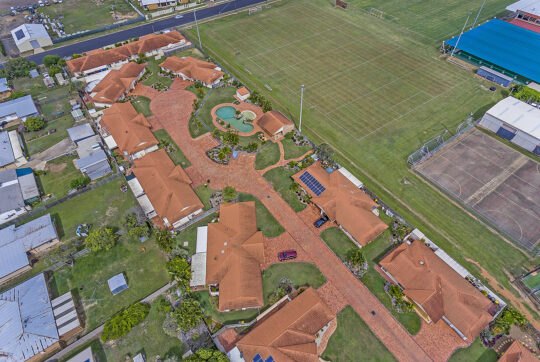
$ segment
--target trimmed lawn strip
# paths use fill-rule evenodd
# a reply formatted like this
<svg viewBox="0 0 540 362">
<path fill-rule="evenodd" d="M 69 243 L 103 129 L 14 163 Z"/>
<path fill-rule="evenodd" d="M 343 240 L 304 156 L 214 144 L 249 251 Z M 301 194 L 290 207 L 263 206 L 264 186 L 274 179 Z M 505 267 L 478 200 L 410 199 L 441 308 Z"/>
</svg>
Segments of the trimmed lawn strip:
<svg viewBox="0 0 540 362">
<path fill-rule="evenodd" d="M 385 280 L 374 268 L 380 258 L 393 246 L 390 241 L 391 231 L 387 229 L 377 238 L 361 250 L 363 250 L 370 267 L 366 274 L 362 277 L 361 281 L 388 310 L 403 326 L 411 335 L 417 334 L 421 327 L 421 319 L 415 312 L 397 313 L 394 309 L 390 297 L 385 293 L 384 288 Z M 321 237 L 330 248 L 341 260 L 345 261 L 349 251 L 356 249 L 357 247 L 344 233 L 343 231 L 336 227 L 332 227 L 325 230 L 321 233 Z"/>
<path fill-rule="evenodd" d="M 72 180 L 83 175 L 75 166 L 74 161 L 79 157 L 75 156 L 63 156 L 47 162 L 46 173 L 36 176 L 41 184 L 42 189 L 45 194 L 51 194 L 55 196 L 51 200 L 66 196 L 68 192 L 71 188 L 70 184 Z M 61 170 L 58 169 L 62 167 L 65 167 Z M 57 172 L 54 170 L 58 168 Z"/>
<path fill-rule="evenodd" d="M 208 290 L 201 290 L 203 291 L 194 292 L 193 295 L 200 303 L 202 309 L 205 314 L 209 316 L 213 319 L 223 324 L 232 324 L 237 323 L 248 322 L 254 318 L 259 314 L 258 309 L 251 309 L 234 311 L 226 312 L 220 312 L 212 306 L 210 299 L 211 298 Z"/>
<path fill-rule="evenodd" d="M 147 63 L 146 70 L 152 71 L 152 75 L 143 81 L 142 80 L 142 84 L 149 86 L 151 86 L 156 83 L 160 83 L 167 87 L 170 87 L 174 80 L 168 77 L 164 77 L 159 75 L 161 69 L 159 65 L 161 63 L 166 59 L 164 58 L 160 59 L 156 61 L 154 57 L 150 57 L 152 58 L 147 58 Z"/>
<path fill-rule="evenodd" d="M 188 250 L 190 256 L 195 254 L 196 250 L 197 228 L 199 227 L 208 225 L 218 214 L 214 213 L 205 218 L 183 230 L 178 237 L 176 245 L 184 249 Z M 188 242 L 188 246 L 184 246 L 184 242 Z"/>
<path fill-rule="evenodd" d="M 184 154 L 165 129 L 161 129 L 154 132 L 154 135 L 158 140 L 161 144 L 163 142 L 173 146 L 175 150 L 174 152 L 167 152 L 167 153 L 175 165 L 179 165 L 184 168 L 191 166 L 190 162 Z"/>
<path fill-rule="evenodd" d="M 97 361 L 102 362 L 107 362 L 107 359 L 104 350 L 103 346 L 99 339 L 94 339 L 77 348 L 66 356 L 59 359 L 58 362 L 65 362 L 84 350 L 90 346 L 95 357 L 97 357 Z"/>
<path fill-rule="evenodd" d="M 279 162 L 280 158 L 280 152 L 278 143 L 272 143 L 264 146 L 257 154 L 255 162 L 255 169 L 260 170 L 264 169 Z"/>
<path fill-rule="evenodd" d="M 451 356 L 449 360 L 451 362 L 494 362 L 498 360 L 498 355 L 493 349 L 487 348 L 482 344 L 479 336 L 471 345 L 465 348 L 461 348 L 456 350 Z"/>
<path fill-rule="evenodd" d="M 153 113 L 150 108 L 150 105 L 151 101 L 149 98 L 142 96 L 136 96 L 135 99 L 130 102 L 133 106 L 137 112 L 142 114 L 146 117 L 149 117 L 153 115 Z"/>
<path fill-rule="evenodd" d="M 211 110 L 216 106 L 223 103 L 231 103 L 235 101 L 234 95 L 236 94 L 236 87 L 226 87 L 224 88 L 216 88 L 211 90 L 204 104 L 200 109 L 198 116 L 211 130 L 215 128 L 212 121 Z M 203 127 L 201 128 L 207 129 Z"/>
<path fill-rule="evenodd" d="M 263 235 L 269 238 L 277 237 L 282 234 L 285 230 L 268 210 L 262 203 L 262 202 L 250 194 L 244 193 L 238 193 L 238 202 L 255 201 L 256 207 L 256 211 L 257 223 L 258 229 L 262 231 Z"/>
<path fill-rule="evenodd" d="M 197 195 L 204 205 L 204 209 L 205 211 L 210 209 L 211 207 L 210 200 L 210 196 L 217 191 L 208 186 L 206 188 L 204 185 L 200 185 L 193 189 Z"/>
<path fill-rule="evenodd" d="M 32 155 L 44 151 L 54 145 L 61 141 L 68 136 L 67 129 L 71 127 L 75 126 L 72 116 L 69 114 L 52 121 L 47 121 L 43 129 L 35 132 L 23 132 L 22 135 L 24 138 L 28 154 Z M 30 138 L 45 134 L 51 129 L 56 129 L 56 132 L 33 140 Z"/>
<path fill-rule="evenodd" d="M 288 139 L 283 139 L 281 142 L 284 148 L 284 158 L 285 160 L 294 159 L 300 157 L 312 149 L 310 146 L 297 146 L 292 140 Z"/>
<path fill-rule="evenodd" d="M 391 353 L 386 347 L 373 333 L 368 326 L 356 312 L 349 305 L 337 314 L 337 328 L 330 338 L 327 346 L 321 357 L 325 360 L 334 362 L 363 361 L 397 361 Z"/>
<path fill-rule="evenodd" d="M 263 176 L 290 206 L 296 213 L 303 210 L 308 206 L 299 200 L 296 194 L 290 188 L 294 181 L 291 177 L 296 171 L 288 171 L 283 167 L 276 167 L 266 172 Z"/>
</svg>

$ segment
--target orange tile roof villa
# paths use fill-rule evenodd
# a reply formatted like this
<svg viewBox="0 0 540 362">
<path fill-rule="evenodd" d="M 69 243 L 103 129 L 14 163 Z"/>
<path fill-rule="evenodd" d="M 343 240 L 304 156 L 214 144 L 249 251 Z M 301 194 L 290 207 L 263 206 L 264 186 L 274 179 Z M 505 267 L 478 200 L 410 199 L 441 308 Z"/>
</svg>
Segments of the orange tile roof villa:
<svg viewBox="0 0 540 362">
<path fill-rule="evenodd" d="M 262 117 L 256 123 L 272 138 L 277 139 L 283 136 L 288 133 L 294 129 L 294 123 L 285 116 L 279 111 L 271 111 L 264 113 Z"/>
<path fill-rule="evenodd" d="M 335 330 L 329 326 L 337 324 L 336 317 L 319 297 L 314 289 L 310 287 L 304 291 L 282 308 L 259 323 L 244 337 L 237 342 L 237 347 L 228 353 L 241 355 L 245 361 L 252 361 L 258 355 L 264 361 L 269 359 L 281 362 L 311 361 L 318 362 L 320 354 L 325 346 L 321 346 L 321 341 L 328 340 L 329 335 Z"/>
<path fill-rule="evenodd" d="M 88 52 L 87 55 L 72 59 L 66 62 L 71 72 L 76 76 L 85 76 L 105 70 L 113 68 L 117 68 L 128 61 L 136 58 L 138 54 L 143 53 L 147 56 L 152 56 L 158 54 L 161 49 L 168 48 L 175 48 L 188 44 L 186 40 L 178 31 L 174 30 L 163 34 L 151 34 L 141 37 L 140 39 L 121 46 L 106 50 L 101 48 Z"/>
<path fill-rule="evenodd" d="M 139 159 L 134 161 L 133 173 L 136 177 L 136 181 L 132 179 L 128 181 L 145 212 L 148 216 L 153 217 L 153 210 L 168 228 L 181 226 L 203 211 L 203 205 L 191 187 L 192 182 L 190 178 L 180 166 L 176 166 L 167 154 L 165 150 L 162 149 L 155 152 L 149 153 Z"/>
<path fill-rule="evenodd" d="M 492 311 L 492 302 L 477 289 L 461 276 L 436 254 L 433 250 L 420 240 L 405 242 L 394 249 L 380 261 L 381 269 L 395 282 L 403 289 L 403 293 L 419 307 L 432 321 L 437 322 L 442 319 L 463 339 L 472 342 L 493 318 Z"/>
<path fill-rule="evenodd" d="M 321 209 L 322 213 L 326 214 L 331 221 L 335 221 L 358 246 L 365 246 L 388 227 L 380 218 L 373 213 L 373 209 L 378 206 L 366 193 L 359 188 L 363 184 L 343 168 L 328 173 L 318 162 L 292 176 L 297 183 L 312 196 L 311 201 Z"/>
<path fill-rule="evenodd" d="M 216 64 L 202 60 L 189 56 L 183 57 L 171 56 L 159 65 L 165 71 L 171 71 L 185 80 L 194 81 L 199 81 L 209 88 L 218 83 L 223 78 L 224 73 Z"/>
<path fill-rule="evenodd" d="M 99 121 L 100 131 L 107 145 L 111 149 L 118 147 L 121 153 L 127 157 L 134 159 L 139 158 L 150 152 L 157 151 L 159 143 L 151 131 L 151 126 L 143 114 L 138 114 L 132 104 L 128 102 L 126 103 L 115 103 L 109 108 L 103 111 L 103 115 Z"/>
<path fill-rule="evenodd" d="M 538 358 L 528 349 L 519 342 L 520 341 L 515 340 L 502 355 L 498 360 L 498 362 L 538 362 Z"/>
<path fill-rule="evenodd" d="M 134 62 L 129 62 L 117 70 L 111 70 L 92 90 L 90 96 L 96 107 L 109 107 L 114 103 L 124 98 L 126 94 L 134 88 L 136 83 L 144 73 L 145 69 L 145 64 L 138 64 Z"/>
</svg>

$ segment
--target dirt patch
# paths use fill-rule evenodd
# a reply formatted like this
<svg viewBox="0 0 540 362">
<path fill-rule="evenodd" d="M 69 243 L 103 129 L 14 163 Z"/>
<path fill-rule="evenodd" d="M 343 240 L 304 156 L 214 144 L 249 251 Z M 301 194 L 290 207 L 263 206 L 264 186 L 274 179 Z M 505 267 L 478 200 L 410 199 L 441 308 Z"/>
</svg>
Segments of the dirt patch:
<svg viewBox="0 0 540 362">
<path fill-rule="evenodd" d="M 501 288 L 494 277 L 490 275 L 488 271 L 483 268 L 479 263 L 466 257 L 466 261 L 474 264 L 480 269 L 482 277 L 486 278 L 486 281 L 490 282 L 490 287 L 494 289 L 495 292 L 499 294 L 526 316 L 529 321 L 535 328 L 540 329 L 540 323 L 529 311 L 525 305 L 526 304 L 533 309 L 535 307 L 530 305 L 527 300 L 517 297 L 511 292 L 505 288 Z"/>
<path fill-rule="evenodd" d="M 59 173 L 63 171 L 67 166 L 67 163 L 56 164 L 52 164 L 48 163 L 45 168 L 45 172 L 46 171 L 53 173 Z"/>
<path fill-rule="evenodd" d="M 107 210 L 106 211 L 106 216 L 109 217 L 110 217 L 116 214 L 118 210 L 118 208 L 117 207 L 109 206 Z"/>
<path fill-rule="evenodd" d="M 117 21 L 115 22 L 121 22 L 127 20 L 136 18 L 139 15 L 135 12 L 132 12 L 124 14 L 118 14 L 120 13 L 113 14 L 115 13 L 111 12 L 111 16 Z M 116 14 L 116 18 L 115 16 Z"/>
</svg>

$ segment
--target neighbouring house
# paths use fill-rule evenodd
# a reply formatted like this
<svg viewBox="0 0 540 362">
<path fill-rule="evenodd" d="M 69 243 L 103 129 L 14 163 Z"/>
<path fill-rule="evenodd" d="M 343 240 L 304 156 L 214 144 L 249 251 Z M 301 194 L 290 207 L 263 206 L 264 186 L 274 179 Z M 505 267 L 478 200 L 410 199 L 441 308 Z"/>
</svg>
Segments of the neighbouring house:
<svg viewBox="0 0 540 362">
<path fill-rule="evenodd" d="M 50 46 L 53 44 L 51 39 L 44 25 L 40 24 L 23 24 L 18 27 L 10 31 L 18 49 L 22 53 L 34 50 L 35 51 L 41 51 L 43 47 Z"/>
<path fill-rule="evenodd" d="M 155 10 L 161 8 L 167 7 L 174 6 L 178 4 L 178 0 L 137 0 L 139 1 L 139 5 L 143 7 L 147 10 Z"/>
<path fill-rule="evenodd" d="M 320 356 L 326 347 L 329 338 L 337 328 L 337 320 L 336 316 L 321 299 L 313 288 L 309 287 L 276 312 L 256 323 L 252 329 L 236 343 L 236 347 L 227 353 L 232 362 L 249 361 L 266 361 L 293 362 L 297 361 L 318 362 Z"/>
<path fill-rule="evenodd" d="M 92 350 L 92 347 L 90 346 L 68 360 L 65 362 L 95 362 L 96 360 L 94 357 Z"/>
<path fill-rule="evenodd" d="M 27 212 L 27 204 L 32 202 L 39 198 L 39 190 L 35 180 L 33 172 L 30 168 L 21 168 L 19 169 L 8 169 L 0 172 L 0 225 L 14 219 Z"/>
<path fill-rule="evenodd" d="M 181 226 L 203 211 L 203 205 L 191 187 L 192 181 L 183 169 L 173 163 L 165 150 L 160 149 L 134 161 L 133 176 L 128 178 L 128 183 L 147 216 L 155 221 L 158 225 L 162 224 L 169 229 Z"/>
<path fill-rule="evenodd" d="M 274 139 L 278 139 L 282 137 L 286 134 L 294 130 L 294 123 L 285 116 L 279 111 L 270 111 L 265 113 L 257 120 L 257 124 L 266 132 L 269 137 Z"/>
<path fill-rule="evenodd" d="M 145 64 L 138 64 L 134 62 L 129 62 L 117 70 L 111 70 L 91 91 L 90 96 L 92 101 L 96 107 L 108 107 L 120 100 L 124 99 L 127 94 L 132 90 L 145 72 Z"/>
<path fill-rule="evenodd" d="M 496 104 L 485 113 L 480 122 L 481 126 L 495 133 L 499 136 L 515 144 L 528 151 L 540 156 L 540 109 L 512 97 L 507 97 Z"/>
<path fill-rule="evenodd" d="M 264 263 L 264 238 L 261 231 L 258 231 L 256 216 L 255 201 L 220 205 L 219 222 L 208 224 L 207 229 L 199 229 L 197 237 L 197 251 L 192 260 L 193 278 L 190 285 L 197 287 L 208 285 L 212 296 L 219 295 L 219 311 L 224 312 L 232 310 L 243 310 L 251 308 L 259 308 L 264 305 L 261 270 Z M 205 268 L 202 268 L 201 263 L 205 263 Z"/>
<path fill-rule="evenodd" d="M 132 361 L 135 362 L 145 362 L 147 361 L 145 355 L 141 353 L 138 353 L 137 355 L 133 357 Z"/>
<path fill-rule="evenodd" d="M 71 292 L 65 294 L 55 299 L 51 300 L 50 294 L 45 275 L 41 273 L 0 294 L 0 348 L 2 361 L 34 361 L 43 360 L 46 355 L 60 349 L 60 343 L 70 339 L 82 330 Z"/>
<path fill-rule="evenodd" d="M 152 133 L 150 124 L 144 115 L 138 113 L 131 103 L 117 103 L 103 111 L 103 115 L 99 121 L 99 128 L 106 144 L 112 150 L 118 148 L 121 154 L 130 159 L 138 159 L 142 157 L 146 154 L 157 150 L 159 142 Z"/>
<path fill-rule="evenodd" d="M 7 78 L 0 78 L 0 99 L 2 99 L 8 97 L 11 93 L 12 89 L 11 88 L 8 84 L 8 82 Z"/>
<path fill-rule="evenodd" d="M 418 313 L 425 321 L 437 323 L 442 320 L 450 326 L 462 339 L 472 342 L 493 318 L 496 312 L 493 308 L 494 304 L 468 281 L 459 274 L 433 251 L 430 247 L 420 240 L 406 241 L 395 248 L 382 259 L 379 264 L 382 270 L 391 280 L 402 288 L 405 296 L 415 306 Z"/>
<path fill-rule="evenodd" d="M 83 140 L 94 136 L 95 132 L 94 131 L 89 123 L 87 123 L 72 127 L 67 129 L 68 135 L 73 143 L 77 144 L 79 142 Z"/>
<path fill-rule="evenodd" d="M 172 72 L 177 76 L 185 80 L 194 81 L 199 81 L 207 87 L 211 88 L 217 84 L 222 80 L 225 73 L 216 64 L 202 60 L 189 56 L 184 57 L 170 56 L 165 61 L 160 64 L 161 69 L 166 72 Z"/>
<path fill-rule="evenodd" d="M 527 348 L 518 341 L 514 340 L 512 344 L 503 352 L 501 356 L 498 360 L 498 362 L 538 362 L 538 358 Z"/>
<path fill-rule="evenodd" d="M 41 254 L 46 250 L 57 244 L 59 239 L 55 226 L 50 214 L 45 215 L 19 226 L 12 225 L 0 230 L 0 283 L 3 283 L 16 277 L 30 269 L 31 269 L 31 261 L 35 255 Z"/>
<path fill-rule="evenodd" d="M 251 93 L 250 92 L 244 85 L 236 90 L 236 96 L 239 100 L 244 101 L 248 99 Z"/>
<path fill-rule="evenodd" d="M 509 22 L 515 25 L 522 27 L 535 32 L 540 33 L 540 4 L 538 0 L 520 0 L 516 2 L 507 6 L 506 9 L 514 12 L 515 17 Z"/>
<path fill-rule="evenodd" d="M 0 103 L 0 123 L 5 121 L 9 122 L 19 120 L 25 121 L 27 117 L 39 116 L 39 112 L 36 107 L 31 95 L 27 95 L 22 97 L 5 102 Z"/>
<path fill-rule="evenodd" d="M 22 147 L 22 142 L 19 133 L 15 130 L 7 132 L 7 131 L 0 132 L 0 170 L 19 167 L 27 163 L 27 160 L 24 154 Z"/>
<path fill-rule="evenodd" d="M 319 208 L 322 214 L 327 215 L 330 221 L 335 221 L 350 239 L 359 247 L 365 246 L 389 227 L 376 215 L 378 206 L 361 188 L 364 184 L 343 167 L 336 170 L 323 168 L 319 163 L 315 163 L 292 176 L 295 181 L 312 197 L 311 202 Z"/>
<path fill-rule="evenodd" d="M 139 54 L 143 54 L 148 57 L 156 55 L 164 50 L 178 48 L 189 44 L 183 36 L 177 31 L 171 31 L 161 34 L 151 34 L 141 37 L 140 39 L 121 46 L 108 49 L 97 49 L 87 53 L 85 56 L 78 57 L 67 61 L 67 65 L 72 73 L 77 77 L 84 77 L 96 73 L 113 69 L 118 69 L 129 61 L 137 58 Z"/>
<path fill-rule="evenodd" d="M 79 158 L 75 161 L 78 168 L 81 172 L 92 180 L 94 180 L 104 176 L 112 172 L 106 153 L 103 151 L 100 137 L 95 134 L 89 123 L 80 125 L 67 129 L 70 138 L 77 146 L 77 151 Z"/>
</svg>

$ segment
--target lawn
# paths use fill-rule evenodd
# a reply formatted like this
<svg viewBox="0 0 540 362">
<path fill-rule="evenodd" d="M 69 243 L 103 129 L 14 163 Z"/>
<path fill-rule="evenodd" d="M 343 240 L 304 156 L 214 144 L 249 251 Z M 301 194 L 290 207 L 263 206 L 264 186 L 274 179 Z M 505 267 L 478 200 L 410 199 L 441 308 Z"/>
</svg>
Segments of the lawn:
<svg viewBox="0 0 540 362">
<path fill-rule="evenodd" d="M 68 136 L 67 129 L 75 125 L 73 118 L 70 114 L 51 121 L 47 121 L 45 126 L 42 130 L 34 132 L 23 132 L 22 134 L 25 140 L 27 152 L 31 155 L 41 152 L 56 144 Z M 52 129 L 57 130 L 53 133 L 38 138 L 37 137 L 45 134 Z"/>
<path fill-rule="evenodd" d="M 226 312 L 220 312 L 212 306 L 210 299 L 211 298 L 209 293 L 206 289 L 202 291 L 194 292 L 193 295 L 200 303 L 202 308 L 205 315 L 209 316 L 213 319 L 223 324 L 231 324 L 244 322 L 248 322 L 254 318 L 259 314 L 258 309 L 251 309 L 234 311 Z"/>
<path fill-rule="evenodd" d="M 104 351 L 103 346 L 99 339 L 94 339 L 86 343 L 75 349 L 64 357 L 61 358 L 57 361 L 61 362 L 65 362 L 84 350 L 89 347 L 91 347 L 92 351 L 98 362 L 107 362 L 107 358 Z"/>
<path fill-rule="evenodd" d="M 29 94 L 31 94 L 35 101 L 36 99 L 41 94 L 48 91 L 48 89 L 45 85 L 42 77 L 31 78 L 29 77 L 23 77 L 21 78 L 17 78 L 13 79 L 13 83 L 14 89 L 18 90 L 22 90 Z"/>
<path fill-rule="evenodd" d="M 297 146 L 292 140 L 288 139 L 283 139 L 281 142 L 283 146 L 284 150 L 284 159 L 286 160 L 298 158 L 302 156 L 313 148 L 309 147 L 311 146 Z"/>
<path fill-rule="evenodd" d="M 489 349 L 483 346 L 480 340 L 479 336 L 469 347 L 456 350 L 452 355 L 449 360 L 451 362 L 494 362 L 498 360 L 498 355 L 493 349 Z"/>
<path fill-rule="evenodd" d="M 198 114 L 198 118 L 200 119 L 211 129 L 215 128 L 212 121 L 211 110 L 216 106 L 223 103 L 231 103 L 235 101 L 234 95 L 236 94 L 236 87 L 226 87 L 224 88 L 220 88 L 212 89 L 206 99 L 204 105 L 200 109 Z M 197 135 L 203 134 L 207 132 L 206 128 L 201 126 L 201 133 Z M 192 134 L 192 138 L 196 136 Z"/>
<path fill-rule="evenodd" d="M 280 160 L 280 153 L 279 144 L 271 142 L 263 146 L 263 147 L 257 154 L 255 162 L 255 169 L 260 170 L 265 169 L 265 168 L 275 164 Z"/>
<path fill-rule="evenodd" d="M 151 111 L 150 106 L 151 101 L 149 98 L 142 96 L 136 96 L 134 100 L 131 101 L 131 103 L 137 112 L 142 114 L 146 117 L 152 116 L 153 112 Z"/>
<path fill-rule="evenodd" d="M 146 70 L 152 72 L 152 75 L 143 81 L 142 80 L 142 84 L 150 86 L 156 83 L 160 83 L 168 87 L 173 83 L 174 79 L 167 77 L 163 77 L 159 75 L 160 69 L 159 64 L 163 62 L 166 58 L 156 60 L 152 57 L 147 59 L 147 65 Z"/>
<path fill-rule="evenodd" d="M 68 192 L 71 188 L 70 184 L 72 180 L 82 175 L 80 171 L 74 166 L 74 160 L 78 158 L 75 156 L 62 156 L 51 161 L 47 162 L 46 170 L 46 174 L 42 174 L 35 177 L 39 179 L 44 194 L 52 194 L 54 197 L 50 200 L 52 200 L 66 196 Z"/>
<path fill-rule="evenodd" d="M 373 333 L 357 313 L 349 306 L 348 306 L 338 313 L 337 317 L 338 325 L 336 330 L 331 336 L 327 346 L 321 357 L 325 360 L 334 362 L 359 361 L 397 361 L 394 357 L 377 337 Z"/>
<path fill-rule="evenodd" d="M 393 309 L 390 297 L 385 293 L 384 288 L 385 280 L 374 268 L 379 258 L 386 253 L 387 250 L 392 247 L 390 238 L 391 232 L 387 229 L 385 232 L 361 250 L 363 250 L 370 267 L 368 271 L 361 280 L 362 282 L 381 302 L 404 327 L 410 334 L 414 335 L 420 330 L 421 324 L 420 317 L 414 312 L 410 312 L 402 314 L 397 312 Z M 345 260 L 349 251 L 358 247 L 337 227 L 327 229 L 321 233 L 321 237 L 340 259 Z"/>
<path fill-rule="evenodd" d="M 499 101 L 504 95 L 500 89 L 495 92 L 486 91 L 492 83 L 473 77 L 471 73 L 442 60 L 433 39 L 415 35 L 398 23 L 379 19 L 359 11 L 345 11 L 333 7 L 325 0 L 285 0 L 254 15 L 243 13 L 203 24 L 199 27 L 205 50 L 249 87 L 258 90 L 271 100 L 275 108 L 287 113 L 297 122 L 299 113 L 300 84 L 305 84 L 302 131 L 316 143 L 329 143 L 336 149 L 337 160 L 411 223 L 420 229 L 462 265 L 466 265 L 477 277 L 481 277 L 479 268 L 466 260 L 471 259 L 479 263 L 504 287 L 518 295 L 506 273 L 517 275 L 537 263 L 522 252 L 510 245 L 409 171 L 406 158 L 424 143 L 447 129 L 453 132 L 466 117 Z M 439 2 L 422 2 L 417 6 L 432 9 L 426 14 L 435 13 L 440 6 Z M 451 29 L 442 29 L 434 39 L 446 36 Z M 482 14 L 495 14 L 493 6 L 498 0 Z M 465 4 L 464 0 L 450 1 L 451 6 Z M 427 15 L 424 21 L 443 22 Z M 196 30 L 190 29 L 187 35 L 194 35 Z M 461 23 L 466 13 L 457 17 Z M 332 67 L 328 66 L 328 59 L 332 59 Z M 249 37 L 240 36 L 249 33 Z"/>
<path fill-rule="evenodd" d="M 295 287 L 306 286 L 310 286 L 316 289 L 323 285 L 326 281 L 325 277 L 314 264 L 303 262 L 284 262 L 282 263 L 273 264 L 263 271 L 263 292 L 265 303 L 268 303 L 268 298 L 278 287 L 281 280 L 285 278 L 290 280 L 294 283 Z"/>
<path fill-rule="evenodd" d="M 262 202 L 250 194 L 244 193 L 238 193 L 238 201 L 242 202 L 249 201 L 255 201 L 256 205 L 256 209 L 257 225 L 259 230 L 262 231 L 263 235 L 269 238 L 276 237 L 280 235 L 285 231 L 284 229 L 269 211 L 262 203 Z"/>
<path fill-rule="evenodd" d="M 522 280 L 522 281 L 528 288 L 532 290 L 536 288 L 540 283 L 540 273 L 539 273 L 535 275 L 531 275 L 523 279 Z"/>
<path fill-rule="evenodd" d="M 215 212 L 196 223 L 183 230 L 178 237 L 177 246 L 188 250 L 190 256 L 196 253 L 197 228 L 199 227 L 208 225 L 217 215 Z M 187 246 L 183 246 L 186 241 L 188 244 Z"/>
<path fill-rule="evenodd" d="M 208 186 L 206 188 L 204 185 L 200 185 L 196 187 L 195 186 L 194 190 L 197 195 L 204 205 L 204 210 L 207 210 L 211 208 L 210 200 L 210 196 L 217 191 Z"/>
<path fill-rule="evenodd" d="M 64 26 L 64 31 L 68 34 L 74 33 L 80 31 L 95 29 L 113 24 L 118 21 L 113 15 L 111 8 L 113 7 L 116 14 L 125 18 L 126 14 L 130 14 L 129 19 L 134 18 L 138 16 L 127 2 L 111 0 L 101 0 L 97 2 L 84 0 L 67 0 L 60 4 L 51 4 L 52 6 L 38 8 L 38 12 L 48 15 L 51 18 L 57 18 L 63 16 L 62 22 Z"/>
<path fill-rule="evenodd" d="M 300 201 L 297 196 L 290 188 L 294 181 L 291 177 L 296 171 L 289 171 L 282 167 L 277 167 L 267 171 L 263 176 L 281 196 L 291 207 L 296 213 L 303 210 L 308 206 Z"/>
<path fill-rule="evenodd" d="M 184 168 L 191 166 L 191 164 L 184 154 L 165 129 L 161 129 L 154 132 L 154 135 L 160 143 L 167 144 L 173 147 L 176 150 L 173 152 L 167 152 L 169 156 L 175 165 L 179 165 Z"/>
</svg>

